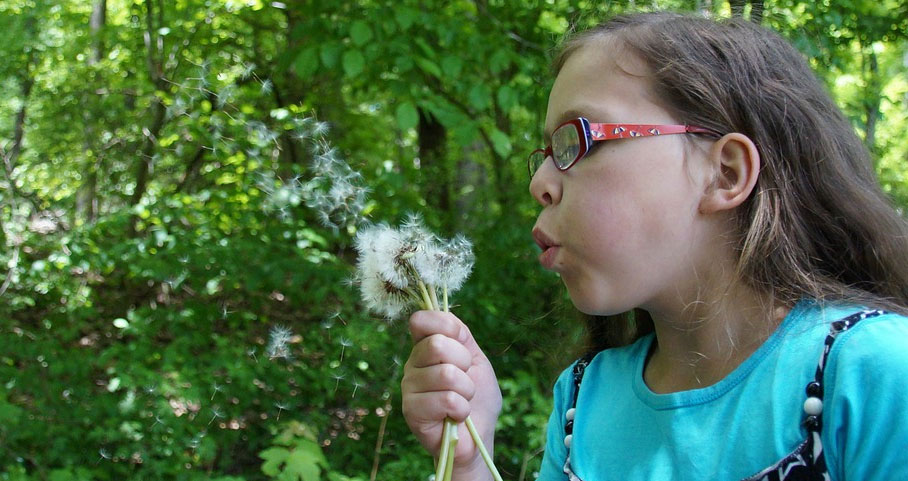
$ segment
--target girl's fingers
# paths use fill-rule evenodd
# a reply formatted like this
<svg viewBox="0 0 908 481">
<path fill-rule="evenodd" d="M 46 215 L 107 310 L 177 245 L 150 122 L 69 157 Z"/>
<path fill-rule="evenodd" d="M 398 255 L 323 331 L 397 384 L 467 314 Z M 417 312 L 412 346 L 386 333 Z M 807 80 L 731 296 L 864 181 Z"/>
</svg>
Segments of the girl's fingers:
<svg viewBox="0 0 908 481">
<path fill-rule="evenodd" d="M 402 383 L 407 394 L 419 394 L 436 392 L 453 391 L 468 401 L 472 399 L 475 393 L 475 385 L 472 379 L 463 370 L 452 364 L 438 364 L 428 367 L 408 370 L 405 374 Z"/>
<path fill-rule="evenodd" d="M 435 334 L 441 334 L 447 337 L 457 340 L 462 343 L 465 343 L 472 338 L 468 328 L 455 316 L 450 313 L 435 311 L 418 311 L 411 315 L 409 322 L 410 332 L 414 343 L 417 343 L 426 337 Z"/>
<path fill-rule="evenodd" d="M 404 397 L 402 408 L 404 416 L 411 428 L 417 436 L 432 439 L 431 435 L 436 429 L 440 434 L 440 427 L 446 417 L 462 423 L 471 412 L 469 401 L 458 393 L 451 391 L 442 391 L 440 392 L 412 393 Z"/>
<path fill-rule="evenodd" d="M 413 346 L 406 368 L 420 368 L 442 364 L 451 364 L 464 371 L 468 370 L 471 366 L 473 357 L 466 347 L 457 341 L 442 334 L 433 334 L 423 338 Z"/>
</svg>

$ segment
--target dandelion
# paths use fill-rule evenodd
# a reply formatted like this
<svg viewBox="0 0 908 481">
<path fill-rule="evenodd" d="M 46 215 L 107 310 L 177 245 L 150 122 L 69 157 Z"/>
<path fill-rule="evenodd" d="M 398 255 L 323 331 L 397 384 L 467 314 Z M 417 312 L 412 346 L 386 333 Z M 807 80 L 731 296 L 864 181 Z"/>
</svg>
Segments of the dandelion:
<svg viewBox="0 0 908 481">
<path fill-rule="evenodd" d="M 408 217 L 397 230 L 385 224 L 368 226 L 360 230 L 354 240 L 354 247 L 358 254 L 356 280 L 359 285 L 362 301 L 369 310 L 390 319 L 395 319 L 417 308 L 449 311 L 449 295 L 460 289 L 470 273 L 474 260 L 471 243 L 464 237 L 459 235 L 449 240 L 440 239 L 427 229 L 420 218 L 414 215 Z M 457 425 L 449 418 L 445 420 L 442 438 L 442 447 L 436 468 L 435 479 L 439 481 L 450 481 L 453 465 L 454 449 L 457 442 Z M 467 417 L 465 423 L 488 468 L 496 481 L 502 480 L 471 419 Z M 353 396 L 361 385 L 355 380 Z"/>
</svg>

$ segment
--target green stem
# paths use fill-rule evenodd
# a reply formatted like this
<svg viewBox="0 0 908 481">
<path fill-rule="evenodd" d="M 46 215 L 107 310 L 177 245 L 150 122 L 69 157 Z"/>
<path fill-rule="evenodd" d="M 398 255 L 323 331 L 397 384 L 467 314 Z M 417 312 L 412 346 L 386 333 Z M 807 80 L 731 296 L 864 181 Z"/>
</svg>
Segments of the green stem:
<svg viewBox="0 0 908 481">
<path fill-rule="evenodd" d="M 427 287 L 434 305 L 436 308 L 436 310 L 440 310 L 439 308 L 439 304 L 435 286 L 433 285 L 432 285 L 427 286 Z"/>
<path fill-rule="evenodd" d="M 448 460 L 448 454 L 450 447 L 451 432 L 450 427 L 449 418 L 445 418 L 440 450 L 436 470 L 435 479 L 438 481 L 443 481 L 446 471 Z"/>
<path fill-rule="evenodd" d="M 449 312 L 448 291 L 447 283 L 445 282 L 443 290 L 443 307 L 445 312 Z"/>
<path fill-rule="evenodd" d="M 455 453 L 458 440 L 458 432 L 457 425 L 449 418 L 446 423 L 450 430 L 451 434 L 449 444 L 448 459 L 444 476 L 443 481 L 452 481 L 452 477 Z"/>
<path fill-rule="evenodd" d="M 424 304 L 424 307 L 428 310 L 438 310 L 437 306 L 433 303 L 425 284 L 419 279 L 418 283 Z"/>
<path fill-rule="evenodd" d="M 468 416 L 465 422 L 471 437 L 479 450 L 482 457 L 491 474 L 492 474 L 495 481 L 503 481 L 490 455 L 476 429 L 472 419 Z"/>
</svg>

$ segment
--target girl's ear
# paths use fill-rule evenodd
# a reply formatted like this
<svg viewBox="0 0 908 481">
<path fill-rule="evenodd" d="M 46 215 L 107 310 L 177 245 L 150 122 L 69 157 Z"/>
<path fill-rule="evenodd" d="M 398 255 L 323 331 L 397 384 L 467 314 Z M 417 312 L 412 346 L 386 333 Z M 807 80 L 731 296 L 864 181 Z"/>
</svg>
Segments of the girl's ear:
<svg viewBox="0 0 908 481">
<path fill-rule="evenodd" d="M 701 213 L 708 214 L 733 209 L 742 203 L 749 197 L 755 186 L 760 169 L 760 158 L 755 143 L 748 137 L 739 133 L 731 133 L 725 135 L 715 142 L 709 152 L 709 164 L 716 169 L 712 183 L 708 188 L 700 202 L 699 209 Z"/>
</svg>

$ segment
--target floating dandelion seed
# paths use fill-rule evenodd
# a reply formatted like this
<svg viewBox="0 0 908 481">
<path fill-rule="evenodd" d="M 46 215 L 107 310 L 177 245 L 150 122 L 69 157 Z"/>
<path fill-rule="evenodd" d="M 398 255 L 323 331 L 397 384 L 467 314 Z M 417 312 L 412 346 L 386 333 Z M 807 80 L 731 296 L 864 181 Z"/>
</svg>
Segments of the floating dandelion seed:
<svg viewBox="0 0 908 481">
<path fill-rule="evenodd" d="M 100 448 L 98 452 L 100 456 L 98 460 L 95 464 L 97 464 L 103 459 L 110 460 L 112 457 L 110 453 L 104 448 Z"/>
<path fill-rule="evenodd" d="M 293 335 L 289 328 L 282 326 L 274 326 L 269 333 L 269 342 L 266 350 L 269 358 L 272 359 L 279 358 L 290 359 L 291 356 L 288 345 L 292 339 Z"/>
<path fill-rule="evenodd" d="M 210 425 L 215 419 L 219 418 L 223 418 L 224 416 L 223 412 L 221 411 L 216 407 L 212 408 L 211 409 L 211 413 L 212 411 L 213 416 L 207 425 Z"/>
<path fill-rule="evenodd" d="M 352 393 L 351 398 L 354 398 L 359 387 L 363 387 L 366 385 L 361 383 L 357 380 L 354 380 L 353 384 L 354 388 Z"/>
<path fill-rule="evenodd" d="M 155 422 L 151 425 L 150 429 L 155 427 L 158 424 L 165 425 L 164 421 L 157 415 L 155 415 Z"/>
<path fill-rule="evenodd" d="M 284 410 L 289 410 L 291 406 L 287 404 L 284 404 L 280 402 L 277 402 L 273 405 L 279 409 L 279 411 L 275 421 L 279 421 L 281 413 Z"/>
<path fill-rule="evenodd" d="M 223 391 L 223 385 L 218 385 L 220 384 L 215 383 L 213 387 L 213 393 L 210 400 L 213 400 L 216 394 Z"/>
<path fill-rule="evenodd" d="M 247 350 L 247 355 L 254 359 L 255 362 L 258 363 L 256 355 L 256 348 L 251 348 L 253 349 Z"/>
<path fill-rule="evenodd" d="M 342 348 L 339 363 L 343 363 L 344 354 L 347 347 L 351 347 L 353 344 L 351 340 L 342 337 L 339 341 L 340 344 Z"/>
<path fill-rule="evenodd" d="M 345 379 L 345 376 L 341 374 L 337 373 L 336 373 L 331 376 L 336 380 L 334 391 L 334 395 L 336 392 L 339 386 L 339 382 L 344 379 Z"/>
</svg>

